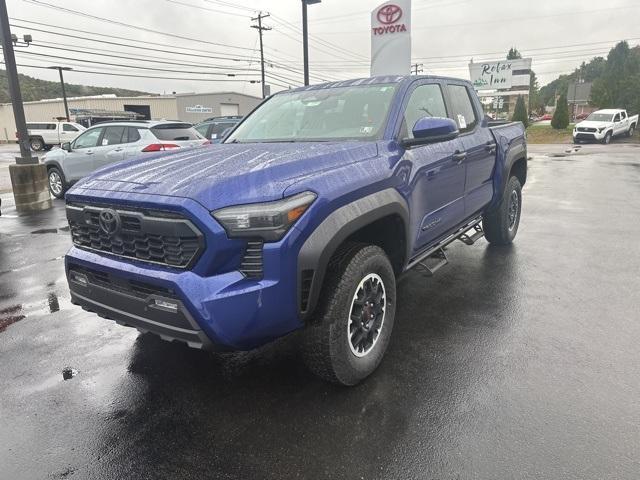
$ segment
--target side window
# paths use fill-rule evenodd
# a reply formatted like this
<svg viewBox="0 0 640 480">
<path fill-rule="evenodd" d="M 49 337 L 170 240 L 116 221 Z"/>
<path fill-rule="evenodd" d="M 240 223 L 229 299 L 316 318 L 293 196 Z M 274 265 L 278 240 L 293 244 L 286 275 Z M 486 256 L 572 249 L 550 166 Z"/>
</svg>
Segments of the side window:
<svg viewBox="0 0 640 480">
<path fill-rule="evenodd" d="M 196 131 L 198 131 L 201 135 L 205 137 L 207 136 L 207 132 L 209 125 L 210 124 L 204 124 L 202 125 L 201 125 L 194 127 Z"/>
<path fill-rule="evenodd" d="M 124 126 L 109 126 L 105 128 L 105 133 L 102 139 L 101 144 L 103 146 L 118 144 L 122 143 L 122 138 L 125 131 L 128 128 Z"/>
<path fill-rule="evenodd" d="M 47 130 L 57 130 L 57 125 L 54 123 L 49 123 L 51 124 L 47 124 L 46 127 Z"/>
<path fill-rule="evenodd" d="M 141 137 L 139 132 L 137 128 L 133 127 L 129 126 L 131 127 L 127 127 L 127 131 L 124 136 L 128 138 L 125 139 L 123 136 L 123 143 L 133 143 L 139 141 Z"/>
<path fill-rule="evenodd" d="M 465 86 L 449 84 L 448 88 L 450 95 L 452 106 L 452 117 L 456 122 L 461 133 L 465 133 L 474 129 L 478 122 L 468 90 Z"/>
<path fill-rule="evenodd" d="M 615 114 L 613 121 L 614 122 L 619 122 L 620 120 L 620 114 Z"/>
<path fill-rule="evenodd" d="M 419 85 L 411 94 L 404 115 L 401 137 L 413 138 L 412 130 L 416 122 L 423 117 L 438 117 L 447 118 L 447 113 L 441 88 L 439 84 Z"/>
<path fill-rule="evenodd" d="M 102 132 L 103 128 L 96 128 L 94 129 L 88 130 L 75 139 L 73 144 L 73 148 L 77 149 L 95 147 Z"/>
<path fill-rule="evenodd" d="M 76 127 L 70 124 L 63 124 L 63 131 L 68 132 L 77 132 L 78 130 Z"/>
<path fill-rule="evenodd" d="M 621 112 L 620 114 L 621 116 L 621 120 L 627 119 L 626 118 L 626 114 L 625 112 Z"/>
<path fill-rule="evenodd" d="M 210 134 L 211 139 L 219 139 L 224 131 L 231 127 L 235 125 L 235 123 L 231 123 L 225 122 L 227 123 L 218 123 L 214 125 L 211 131 L 211 136 Z"/>
</svg>

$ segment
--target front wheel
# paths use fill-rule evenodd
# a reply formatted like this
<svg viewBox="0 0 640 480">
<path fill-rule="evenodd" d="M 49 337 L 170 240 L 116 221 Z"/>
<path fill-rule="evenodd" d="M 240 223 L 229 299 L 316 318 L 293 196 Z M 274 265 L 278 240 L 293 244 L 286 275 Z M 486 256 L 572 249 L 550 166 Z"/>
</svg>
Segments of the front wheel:
<svg viewBox="0 0 640 480">
<path fill-rule="evenodd" d="M 309 369 L 324 380 L 348 386 L 356 384 L 371 374 L 381 362 L 390 339 L 394 323 L 396 294 L 395 275 L 389 259 L 383 250 L 376 246 L 351 243 L 341 247 L 331 260 L 319 303 L 316 317 L 304 332 L 304 357 Z"/>
<path fill-rule="evenodd" d="M 512 243 L 517 233 L 521 216 L 522 202 L 522 188 L 520 182 L 517 177 L 512 176 L 509 180 L 502 198 L 498 206 L 494 211 L 484 214 L 483 219 L 483 227 L 486 239 L 492 244 L 499 245 L 506 245 Z"/>
<path fill-rule="evenodd" d="M 606 145 L 610 144 L 612 137 L 612 132 L 610 131 L 606 133 L 604 139 L 603 137 L 602 143 Z"/>
</svg>

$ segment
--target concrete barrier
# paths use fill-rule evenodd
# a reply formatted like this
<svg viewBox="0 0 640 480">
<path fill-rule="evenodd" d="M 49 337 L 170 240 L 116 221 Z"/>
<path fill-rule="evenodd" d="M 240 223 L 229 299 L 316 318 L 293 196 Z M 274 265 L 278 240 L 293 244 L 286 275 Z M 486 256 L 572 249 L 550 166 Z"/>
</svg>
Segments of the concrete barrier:
<svg viewBox="0 0 640 480">
<path fill-rule="evenodd" d="M 9 169 L 15 202 L 16 209 L 18 213 L 26 213 L 51 208 L 52 201 L 48 186 L 47 170 L 45 164 L 10 164 Z"/>
</svg>

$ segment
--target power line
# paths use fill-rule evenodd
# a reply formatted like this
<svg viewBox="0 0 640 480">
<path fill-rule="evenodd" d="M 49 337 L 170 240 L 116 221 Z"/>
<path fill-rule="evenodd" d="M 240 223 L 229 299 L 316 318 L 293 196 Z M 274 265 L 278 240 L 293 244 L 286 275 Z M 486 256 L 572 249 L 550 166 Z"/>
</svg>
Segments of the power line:
<svg viewBox="0 0 640 480">
<path fill-rule="evenodd" d="M 209 11 L 217 13 L 240 17 L 245 18 L 250 18 L 250 16 L 245 14 L 241 14 L 214 9 L 200 6 L 182 2 L 177 0 L 165 0 L 167 2 L 192 8 Z"/>
<path fill-rule="evenodd" d="M 40 0 L 23 0 L 25 2 L 52 9 L 87 18 L 98 21 L 116 25 L 128 28 L 173 38 L 178 38 L 189 41 L 214 45 L 228 48 L 232 48 L 242 50 L 251 51 L 251 48 L 209 41 L 172 33 L 169 33 L 140 26 L 133 25 L 123 22 L 86 13 L 81 11 L 50 4 Z"/>
<path fill-rule="evenodd" d="M 73 72 L 78 73 L 84 73 L 100 75 L 118 76 L 164 80 L 198 81 L 211 82 L 237 82 L 259 83 L 259 80 L 228 79 L 192 78 L 179 77 L 155 76 L 133 74 L 117 73 L 83 70 L 74 69 Z M 26 68 L 47 69 L 49 67 L 24 64 L 19 64 L 17 66 Z M 0 62 L 2 65 L 5 62 Z"/>
<path fill-rule="evenodd" d="M 134 48 L 173 54 L 223 60 L 239 61 L 252 58 L 248 56 L 236 55 L 215 52 L 217 55 L 211 55 L 211 50 L 202 50 L 191 47 L 180 47 L 173 44 L 168 44 L 160 43 L 101 33 L 99 34 L 89 31 L 65 27 L 65 33 L 62 33 L 30 26 L 17 25 L 11 22 L 11 27 L 26 29 L 34 31 L 86 41 L 90 41 L 112 45 Z M 197 52 L 208 53 L 208 55 L 204 55 L 182 52 L 178 52 L 164 49 L 158 49 L 125 44 L 87 37 L 69 34 L 67 31 L 72 31 L 80 33 L 134 42 L 164 47 L 178 48 L 190 52 Z M 59 26 L 19 19 L 14 17 L 12 20 L 29 24 L 42 25 L 52 28 L 60 28 Z M 224 57 L 219 55 L 228 55 Z"/>
</svg>

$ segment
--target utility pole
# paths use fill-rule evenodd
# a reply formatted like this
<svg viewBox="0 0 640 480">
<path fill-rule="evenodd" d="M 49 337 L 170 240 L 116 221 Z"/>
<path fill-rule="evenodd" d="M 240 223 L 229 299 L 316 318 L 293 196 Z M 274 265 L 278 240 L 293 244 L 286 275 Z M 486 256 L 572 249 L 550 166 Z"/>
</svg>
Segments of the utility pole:
<svg viewBox="0 0 640 480">
<path fill-rule="evenodd" d="M 15 158 L 16 164 L 9 165 L 9 170 L 16 209 L 20 214 L 36 210 L 42 210 L 51 207 L 51 197 L 48 190 L 47 171 L 45 165 L 39 163 L 37 157 L 31 156 L 28 134 L 13 47 L 14 40 L 11 34 L 6 4 L 6 0 L 0 0 L 0 34 L 8 84 L 16 126 L 20 151 L 20 156 Z M 24 40 L 28 44 L 31 40 L 30 36 Z"/>
<path fill-rule="evenodd" d="M 65 114 L 67 122 L 71 121 L 70 120 L 69 110 L 67 100 L 64 81 L 63 76 L 63 70 L 68 71 L 73 69 L 71 67 L 51 66 L 50 65 L 49 69 L 57 69 L 59 73 L 60 80 L 62 91 L 63 101 L 65 110 Z"/>
<path fill-rule="evenodd" d="M 304 85 L 307 86 L 309 85 L 309 69 L 308 46 L 308 32 L 307 9 L 307 5 L 313 4 L 320 3 L 321 0 L 302 0 L 302 16 L 303 38 L 303 53 L 304 75 Z"/>
<path fill-rule="evenodd" d="M 268 14 L 263 15 L 261 11 L 256 18 L 252 18 L 252 22 L 257 20 L 258 25 L 252 25 L 251 28 L 256 28 L 259 32 L 260 53 L 261 59 L 261 78 L 262 98 L 266 98 L 265 72 L 264 56 L 263 43 L 263 31 L 271 30 L 271 27 L 266 27 L 262 26 L 262 19 L 271 16 Z"/>
<path fill-rule="evenodd" d="M 20 157 L 16 158 L 16 164 L 33 164 L 38 163 L 37 159 L 31 155 L 24 111 L 13 46 L 13 41 L 10 29 L 6 4 L 6 0 L 0 0 L 0 30 L 6 70 L 9 92 L 12 103 L 18 137 L 18 141 L 20 149 Z"/>
<path fill-rule="evenodd" d="M 418 74 L 423 72 L 423 64 L 421 63 L 414 63 L 416 64 L 412 64 L 411 68 L 414 75 L 418 75 Z"/>
</svg>

